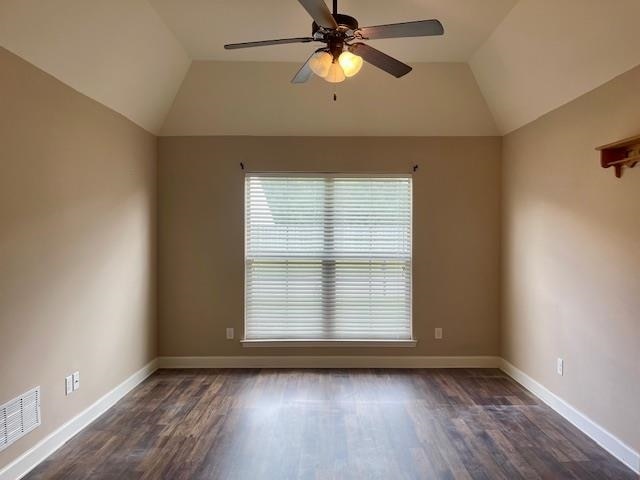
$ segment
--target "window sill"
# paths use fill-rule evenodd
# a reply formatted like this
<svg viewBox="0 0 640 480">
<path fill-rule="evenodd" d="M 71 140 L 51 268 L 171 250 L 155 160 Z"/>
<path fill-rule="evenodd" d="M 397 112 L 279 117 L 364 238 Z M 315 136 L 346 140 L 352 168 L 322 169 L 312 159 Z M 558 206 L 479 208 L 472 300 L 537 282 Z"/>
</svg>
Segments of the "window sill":
<svg viewBox="0 0 640 480">
<path fill-rule="evenodd" d="M 246 348 L 259 347 L 377 347 L 416 347 L 418 340 L 279 340 L 241 340 L 242 346 Z"/>
</svg>

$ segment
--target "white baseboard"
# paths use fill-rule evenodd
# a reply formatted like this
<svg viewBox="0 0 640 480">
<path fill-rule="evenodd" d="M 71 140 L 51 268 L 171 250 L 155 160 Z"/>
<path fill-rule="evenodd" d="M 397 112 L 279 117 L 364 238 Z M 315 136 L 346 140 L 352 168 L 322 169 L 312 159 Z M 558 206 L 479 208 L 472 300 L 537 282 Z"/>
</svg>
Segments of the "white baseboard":
<svg viewBox="0 0 640 480">
<path fill-rule="evenodd" d="M 129 392 L 154 372 L 157 368 L 158 360 L 154 359 L 117 386 L 75 417 L 57 429 L 15 460 L 0 470 L 0 480 L 17 480 L 23 477 L 69 440 L 110 408 Z"/>
<path fill-rule="evenodd" d="M 611 454 L 635 472 L 640 474 L 640 454 L 564 400 L 506 360 L 501 359 L 500 369 L 531 392 Z"/>
<path fill-rule="evenodd" d="M 159 368 L 498 368 L 500 361 L 499 357 L 493 356 L 226 356 L 205 356 L 201 357 L 159 357 Z"/>
</svg>

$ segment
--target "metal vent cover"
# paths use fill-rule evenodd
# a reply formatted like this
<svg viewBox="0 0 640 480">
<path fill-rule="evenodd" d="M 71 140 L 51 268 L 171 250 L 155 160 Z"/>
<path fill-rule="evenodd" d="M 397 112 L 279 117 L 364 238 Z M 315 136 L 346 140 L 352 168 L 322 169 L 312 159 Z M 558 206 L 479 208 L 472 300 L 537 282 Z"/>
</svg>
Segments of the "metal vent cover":
<svg viewBox="0 0 640 480">
<path fill-rule="evenodd" d="M 41 424 L 40 405 L 40 386 L 34 388 L 14 399 L 0 406 L 0 451 L 2 451 L 14 442 L 28 433 L 37 427 Z"/>
</svg>

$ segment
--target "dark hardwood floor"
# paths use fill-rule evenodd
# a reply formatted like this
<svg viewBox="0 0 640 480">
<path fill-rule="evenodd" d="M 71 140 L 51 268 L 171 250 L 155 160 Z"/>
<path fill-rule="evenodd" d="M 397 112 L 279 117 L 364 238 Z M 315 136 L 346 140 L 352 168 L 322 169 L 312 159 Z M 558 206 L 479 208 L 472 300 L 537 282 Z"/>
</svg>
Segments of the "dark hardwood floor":
<svg viewBox="0 0 640 480">
<path fill-rule="evenodd" d="M 28 476 L 29 480 L 46 479 L 341 479 L 581 479 L 637 479 L 636 475 L 500 371 L 477 369 L 453 370 L 159 370 L 84 431 L 76 436 Z"/>
</svg>

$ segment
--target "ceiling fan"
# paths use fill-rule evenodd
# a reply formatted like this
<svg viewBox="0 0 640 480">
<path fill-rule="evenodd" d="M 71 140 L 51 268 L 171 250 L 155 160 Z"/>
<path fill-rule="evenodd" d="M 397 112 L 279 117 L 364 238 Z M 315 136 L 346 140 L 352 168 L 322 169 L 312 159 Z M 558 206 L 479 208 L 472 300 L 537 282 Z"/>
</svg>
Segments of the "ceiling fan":
<svg viewBox="0 0 640 480">
<path fill-rule="evenodd" d="M 321 42 L 327 45 L 316 50 L 308 59 L 291 81 L 296 84 L 305 83 L 314 73 L 329 82 L 338 83 L 358 73 L 362 66 L 363 60 L 398 78 L 408 74 L 413 68 L 360 41 L 389 38 L 414 37 L 444 35 L 444 29 L 441 23 L 436 19 L 366 27 L 360 27 L 356 19 L 350 16 L 338 13 L 337 0 L 333 0 L 333 14 L 329 9 L 324 0 L 298 0 L 312 18 L 312 36 L 230 44 L 223 46 L 228 50 L 273 45 L 300 43 Z"/>
</svg>

